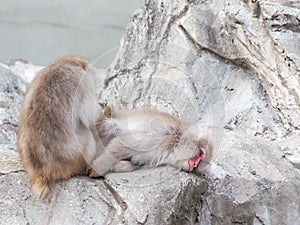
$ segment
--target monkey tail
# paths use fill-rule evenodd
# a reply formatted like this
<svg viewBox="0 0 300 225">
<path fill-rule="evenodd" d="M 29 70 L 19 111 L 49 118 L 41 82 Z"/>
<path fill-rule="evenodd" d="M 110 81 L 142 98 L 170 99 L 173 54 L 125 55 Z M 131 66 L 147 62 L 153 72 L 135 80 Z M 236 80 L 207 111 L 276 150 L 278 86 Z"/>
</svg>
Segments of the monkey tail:
<svg viewBox="0 0 300 225">
<path fill-rule="evenodd" d="M 47 180 L 47 179 L 40 177 L 36 179 L 33 184 L 32 189 L 36 199 L 38 200 L 42 200 L 46 197 L 49 192 L 51 188 L 51 186 Z"/>
</svg>

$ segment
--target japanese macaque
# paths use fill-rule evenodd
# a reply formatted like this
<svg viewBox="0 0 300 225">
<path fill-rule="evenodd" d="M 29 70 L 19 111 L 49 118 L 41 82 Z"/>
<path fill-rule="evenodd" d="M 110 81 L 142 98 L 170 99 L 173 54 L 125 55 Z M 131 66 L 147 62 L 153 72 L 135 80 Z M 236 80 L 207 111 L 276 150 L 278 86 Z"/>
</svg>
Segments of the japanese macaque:
<svg viewBox="0 0 300 225">
<path fill-rule="evenodd" d="M 170 165 L 176 168 L 188 171 L 202 171 L 209 165 L 213 155 L 213 148 L 210 140 L 204 136 L 199 136 L 199 132 L 198 128 L 180 120 L 173 116 L 156 110 L 145 107 L 139 109 L 114 111 L 111 107 L 106 107 L 103 114 L 97 123 L 96 127 L 101 141 L 105 148 L 101 156 L 97 158 L 94 162 L 97 167 L 96 171 L 99 175 L 103 176 L 109 171 L 121 172 L 134 170 L 140 166 L 149 166 Z"/>
<path fill-rule="evenodd" d="M 77 57 L 66 57 L 45 68 L 38 73 L 27 92 L 22 106 L 19 125 L 17 146 L 18 146 L 23 164 L 33 184 L 33 191 L 37 199 L 43 199 L 47 194 L 52 184 L 59 180 L 68 179 L 75 175 L 86 174 L 89 169 L 91 164 L 95 157 L 97 148 L 94 134 L 92 130 L 101 114 L 101 109 L 97 101 L 97 93 L 95 85 L 96 77 L 96 71 L 87 60 Z"/>
</svg>

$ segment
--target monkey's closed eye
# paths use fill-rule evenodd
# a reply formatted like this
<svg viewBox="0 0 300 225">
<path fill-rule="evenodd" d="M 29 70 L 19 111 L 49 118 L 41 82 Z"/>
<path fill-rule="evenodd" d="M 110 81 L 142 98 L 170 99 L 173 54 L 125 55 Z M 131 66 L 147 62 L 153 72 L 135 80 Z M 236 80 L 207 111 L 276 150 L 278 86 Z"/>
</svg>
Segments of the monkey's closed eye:
<svg viewBox="0 0 300 225">
<path fill-rule="evenodd" d="M 198 159 L 203 160 L 205 158 L 206 154 L 206 152 L 204 148 L 200 148 L 199 150 L 199 154 L 200 158 Z"/>
</svg>

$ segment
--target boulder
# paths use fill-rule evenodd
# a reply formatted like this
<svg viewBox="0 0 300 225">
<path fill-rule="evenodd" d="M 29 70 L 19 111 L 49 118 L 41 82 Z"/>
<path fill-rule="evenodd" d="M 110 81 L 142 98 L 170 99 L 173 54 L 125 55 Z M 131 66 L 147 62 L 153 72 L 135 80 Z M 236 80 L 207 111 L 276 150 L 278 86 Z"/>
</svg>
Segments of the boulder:
<svg viewBox="0 0 300 225">
<path fill-rule="evenodd" d="M 195 223 L 208 224 L 297 224 L 300 210 L 299 191 L 299 163 L 300 159 L 299 118 L 300 114 L 299 89 L 300 70 L 299 51 L 299 25 L 300 6 L 297 1 L 222 1 L 188 1 L 178 0 L 147 1 L 143 8 L 135 12 L 130 21 L 116 57 L 108 69 L 106 78 L 100 91 L 100 101 L 116 105 L 121 108 L 131 108 L 143 105 L 149 105 L 192 122 L 200 122 L 211 128 L 206 131 L 213 140 L 215 148 L 215 160 L 205 173 L 209 189 L 203 197 L 203 205 Z"/>
<path fill-rule="evenodd" d="M 4 224 L 185 224 L 285 224 L 290 225 L 299 224 L 300 212 L 300 177 L 299 164 L 300 158 L 299 105 L 299 24 L 300 6 L 297 1 L 217 1 L 171 0 L 154 1 L 146 0 L 143 8 L 135 12 L 130 21 L 118 52 L 105 75 L 99 75 L 99 100 L 102 105 L 109 103 L 119 108 L 130 108 L 148 105 L 194 123 L 201 123 L 200 128 L 211 137 L 215 148 L 213 164 L 202 174 L 196 175 L 180 171 L 170 167 L 145 168 L 129 173 L 111 173 L 104 179 L 91 179 L 87 177 L 77 177 L 58 183 L 46 200 L 38 202 L 33 199 L 30 184 L 20 162 L 15 143 L 19 108 L 27 86 L 40 68 L 23 62 L 2 63 L 0 67 L 0 124 L 1 128 L 0 147 L 0 221 Z"/>
<path fill-rule="evenodd" d="M 32 195 L 31 186 L 20 160 L 16 147 L 16 134 L 18 123 L 19 110 L 27 87 L 29 83 L 24 80 L 24 73 L 31 80 L 40 68 L 29 64 L 27 65 L 21 62 L 15 62 L 11 65 L 7 64 L 0 65 L 0 124 L 1 128 L 0 151 L 0 207 L 1 213 L 0 218 L 1 224 L 124 224 L 166 224 L 174 218 L 184 216 L 195 217 L 201 206 L 201 196 L 207 189 L 207 185 L 204 179 L 193 174 L 182 172 L 170 167 L 164 167 L 152 169 L 146 168 L 130 173 L 110 174 L 104 179 L 93 179 L 86 177 L 75 177 L 67 181 L 63 181 L 55 185 L 49 196 L 44 201 L 36 201 Z M 101 69 L 98 76 L 102 76 Z"/>
</svg>

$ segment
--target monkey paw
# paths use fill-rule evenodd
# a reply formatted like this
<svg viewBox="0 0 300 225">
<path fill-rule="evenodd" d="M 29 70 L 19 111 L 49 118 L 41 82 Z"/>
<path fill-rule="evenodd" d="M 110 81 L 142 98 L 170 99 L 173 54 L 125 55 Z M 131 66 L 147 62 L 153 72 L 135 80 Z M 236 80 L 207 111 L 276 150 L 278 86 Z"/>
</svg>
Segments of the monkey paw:
<svg viewBox="0 0 300 225">
<path fill-rule="evenodd" d="M 91 169 L 89 169 L 87 173 L 87 175 L 91 178 L 102 178 L 103 176 L 104 175 L 99 175 L 95 170 Z"/>
</svg>

